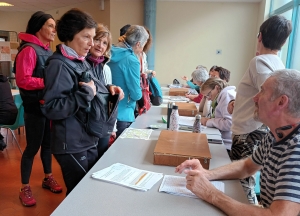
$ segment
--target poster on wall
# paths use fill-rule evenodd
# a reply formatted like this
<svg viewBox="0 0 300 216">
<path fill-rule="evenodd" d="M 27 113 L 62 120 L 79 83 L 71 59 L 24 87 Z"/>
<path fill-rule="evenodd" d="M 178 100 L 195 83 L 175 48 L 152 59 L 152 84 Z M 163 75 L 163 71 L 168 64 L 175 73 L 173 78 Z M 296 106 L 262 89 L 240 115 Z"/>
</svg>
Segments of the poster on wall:
<svg viewBox="0 0 300 216">
<path fill-rule="evenodd" d="M 10 42 L 6 42 L 0 41 L 0 61 L 11 61 L 11 53 Z"/>
</svg>

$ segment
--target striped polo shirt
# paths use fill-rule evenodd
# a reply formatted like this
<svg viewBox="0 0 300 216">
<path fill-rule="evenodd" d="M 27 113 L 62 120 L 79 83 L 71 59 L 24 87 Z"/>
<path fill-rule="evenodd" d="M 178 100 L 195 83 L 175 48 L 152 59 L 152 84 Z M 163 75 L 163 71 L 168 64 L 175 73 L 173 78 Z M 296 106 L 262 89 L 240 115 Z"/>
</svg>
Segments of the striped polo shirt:
<svg viewBox="0 0 300 216">
<path fill-rule="evenodd" d="M 261 145 L 253 152 L 252 159 L 254 162 L 262 166 L 260 181 L 260 193 L 262 205 L 265 207 L 269 207 L 274 200 L 285 200 L 300 203 L 300 133 L 300 125 L 292 131 L 288 136 L 278 142 L 277 143 L 272 133 L 268 133 L 262 141 Z"/>
</svg>

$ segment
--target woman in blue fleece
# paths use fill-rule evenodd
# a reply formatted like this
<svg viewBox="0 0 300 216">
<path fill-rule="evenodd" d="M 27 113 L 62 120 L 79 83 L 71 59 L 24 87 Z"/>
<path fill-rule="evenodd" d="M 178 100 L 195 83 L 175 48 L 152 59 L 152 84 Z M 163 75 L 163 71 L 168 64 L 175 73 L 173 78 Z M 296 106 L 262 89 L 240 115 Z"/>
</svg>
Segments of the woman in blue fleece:
<svg viewBox="0 0 300 216">
<path fill-rule="evenodd" d="M 112 56 L 110 61 L 108 64 L 111 69 L 112 75 L 112 83 L 122 88 L 124 92 L 124 99 L 119 102 L 118 110 L 117 123 L 117 137 L 128 127 L 129 127 L 131 123 L 135 121 L 134 111 L 135 109 L 137 99 L 138 100 L 142 97 L 142 93 L 140 85 L 140 78 L 141 64 L 138 57 L 143 51 L 143 48 L 147 41 L 149 36 L 147 32 L 144 27 L 136 25 L 132 25 L 127 31 L 125 35 L 125 41 L 112 46 L 111 52 Z"/>
</svg>

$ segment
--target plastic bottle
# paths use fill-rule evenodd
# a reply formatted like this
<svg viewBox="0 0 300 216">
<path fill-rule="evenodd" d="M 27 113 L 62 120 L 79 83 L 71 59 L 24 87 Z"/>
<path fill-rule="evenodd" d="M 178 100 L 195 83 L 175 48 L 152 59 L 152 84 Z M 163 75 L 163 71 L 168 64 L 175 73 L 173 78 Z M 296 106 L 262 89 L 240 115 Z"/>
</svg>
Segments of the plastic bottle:
<svg viewBox="0 0 300 216">
<path fill-rule="evenodd" d="M 172 109 L 175 104 L 174 102 L 170 102 L 168 103 L 167 116 L 167 129 L 169 129 L 170 125 L 170 118 L 172 110 Z"/>
<path fill-rule="evenodd" d="M 201 116 L 202 115 L 198 114 L 195 116 L 195 120 L 193 126 L 193 133 L 201 133 Z"/>
<path fill-rule="evenodd" d="M 172 112 L 170 117 L 170 121 L 169 130 L 176 131 L 178 131 L 179 127 L 179 119 L 178 106 L 174 105 L 172 109 Z"/>
</svg>

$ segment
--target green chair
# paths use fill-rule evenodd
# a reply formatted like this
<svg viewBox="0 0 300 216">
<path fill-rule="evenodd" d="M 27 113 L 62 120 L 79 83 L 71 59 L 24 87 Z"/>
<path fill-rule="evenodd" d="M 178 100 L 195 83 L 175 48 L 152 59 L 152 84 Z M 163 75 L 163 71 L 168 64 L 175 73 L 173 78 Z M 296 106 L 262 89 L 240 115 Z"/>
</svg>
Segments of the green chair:
<svg viewBox="0 0 300 216">
<path fill-rule="evenodd" d="M 0 128 L 6 128 L 8 133 L 8 130 L 10 130 L 13 137 L 16 142 L 19 149 L 22 155 L 22 153 L 23 153 L 18 141 L 17 140 L 15 135 L 14 130 L 19 129 L 19 127 L 25 126 L 24 117 L 24 109 L 22 100 L 20 95 L 15 95 L 14 97 L 14 101 L 16 105 L 18 110 L 18 114 L 15 123 L 12 125 L 0 125 Z M 6 144 L 8 140 L 8 137 L 6 134 Z"/>
</svg>

